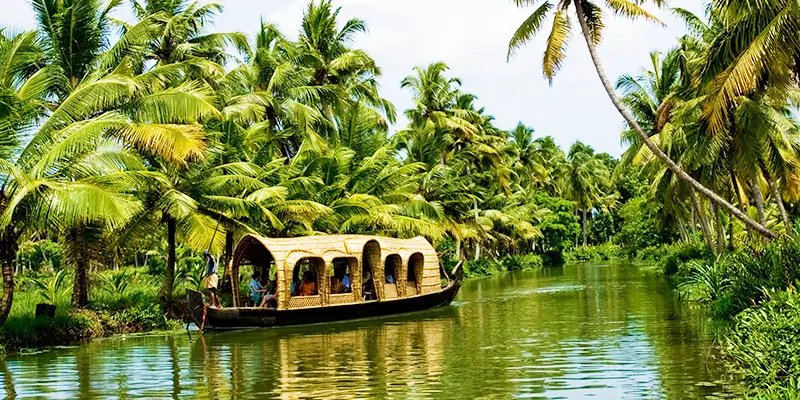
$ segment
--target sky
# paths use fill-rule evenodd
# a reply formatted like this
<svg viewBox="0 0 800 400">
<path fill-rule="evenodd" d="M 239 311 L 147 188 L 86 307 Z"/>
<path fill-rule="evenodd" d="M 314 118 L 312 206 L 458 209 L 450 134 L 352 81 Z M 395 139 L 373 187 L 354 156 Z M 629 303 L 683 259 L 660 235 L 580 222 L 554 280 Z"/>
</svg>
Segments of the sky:
<svg viewBox="0 0 800 400">
<path fill-rule="evenodd" d="M 414 106 L 410 92 L 400 89 L 400 80 L 413 73 L 412 68 L 441 60 L 450 66 L 449 74 L 462 78 L 462 89 L 477 96 L 477 104 L 495 117 L 495 125 L 502 129 L 512 129 L 520 121 L 534 129 L 538 136 L 552 135 L 565 150 L 578 139 L 598 150 L 618 157 L 623 151 L 619 138 L 623 120 L 610 102 L 597 76 L 575 20 L 572 41 L 563 67 L 551 85 L 542 75 L 541 61 L 546 37 L 545 33 L 520 50 L 509 63 L 506 59 L 508 42 L 518 26 L 532 12 L 533 8 L 518 9 L 510 0 L 334 0 L 334 6 L 340 6 L 342 23 L 347 19 L 357 17 L 366 21 L 369 32 L 358 36 L 353 46 L 366 50 L 384 71 L 380 80 L 382 96 L 393 102 L 400 114 L 395 129 L 402 127 L 407 123 L 401 112 Z M 686 30 L 668 9 L 658 10 L 651 7 L 650 11 L 665 23 L 666 27 L 643 21 L 631 21 L 607 15 L 605 38 L 598 51 L 607 73 L 612 80 L 623 74 L 637 74 L 648 65 L 650 51 L 667 51 Z M 282 31 L 291 37 L 296 37 L 307 0 L 223 0 L 224 12 L 215 18 L 214 31 L 239 31 L 251 34 L 257 30 L 260 16 L 266 22 L 276 23 Z M 15 30 L 35 28 L 35 21 L 28 0 L 0 0 L 0 27 L 10 27 Z M 686 8 L 700 15 L 703 1 L 695 0 L 672 0 L 669 6 Z M 131 18 L 127 0 L 115 17 L 127 20 Z"/>
</svg>

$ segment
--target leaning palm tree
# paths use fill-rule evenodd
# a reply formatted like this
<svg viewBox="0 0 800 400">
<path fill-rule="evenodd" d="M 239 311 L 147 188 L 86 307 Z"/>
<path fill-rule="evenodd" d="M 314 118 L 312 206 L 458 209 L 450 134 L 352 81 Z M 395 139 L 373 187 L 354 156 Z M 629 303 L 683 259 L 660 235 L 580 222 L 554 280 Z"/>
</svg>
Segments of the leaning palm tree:
<svg viewBox="0 0 800 400">
<path fill-rule="evenodd" d="M 603 22 L 603 9 L 593 2 L 572 0 L 560 1 L 555 5 L 550 1 L 514 0 L 518 6 L 539 5 L 514 34 L 509 44 L 508 58 L 512 56 L 515 51 L 543 30 L 545 18 L 554 10 L 554 17 L 543 60 L 544 75 L 551 82 L 563 63 L 571 32 L 570 6 L 572 7 L 579 24 L 597 73 L 610 99 L 627 123 L 636 133 L 648 149 L 682 180 L 742 221 L 763 235 L 770 237 L 775 237 L 774 233 L 766 227 L 754 220 L 688 174 L 652 141 L 648 133 L 639 124 L 614 91 L 612 83 L 607 76 L 596 51 L 596 45 L 602 40 Z M 615 0 L 606 0 L 606 6 L 616 14 L 632 18 L 642 18 L 652 21 L 659 22 L 657 18 L 639 6 L 643 1 Z M 664 4 L 664 0 L 652 0 L 659 7 Z M 782 0 L 783 4 L 793 2 Z"/>
</svg>

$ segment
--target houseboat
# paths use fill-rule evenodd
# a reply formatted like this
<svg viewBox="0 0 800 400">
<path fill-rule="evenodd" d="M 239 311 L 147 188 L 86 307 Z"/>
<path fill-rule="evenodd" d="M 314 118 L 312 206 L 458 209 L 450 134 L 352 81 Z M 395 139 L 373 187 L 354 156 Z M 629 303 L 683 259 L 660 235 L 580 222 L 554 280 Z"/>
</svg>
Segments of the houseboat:
<svg viewBox="0 0 800 400">
<path fill-rule="evenodd" d="M 214 308 L 206 305 L 203 294 L 192 290 L 187 294 L 190 317 L 201 330 L 283 326 L 363 318 L 424 310 L 449 305 L 460 289 L 463 273 L 460 263 L 449 274 L 440 264 L 437 253 L 425 238 L 402 239 L 357 235 L 335 235 L 277 239 L 248 235 L 237 244 L 230 267 L 234 307 Z M 240 273 L 258 271 L 263 284 L 268 287 L 274 287 L 274 300 L 265 307 L 259 307 L 240 295 Z"/>
</svg>

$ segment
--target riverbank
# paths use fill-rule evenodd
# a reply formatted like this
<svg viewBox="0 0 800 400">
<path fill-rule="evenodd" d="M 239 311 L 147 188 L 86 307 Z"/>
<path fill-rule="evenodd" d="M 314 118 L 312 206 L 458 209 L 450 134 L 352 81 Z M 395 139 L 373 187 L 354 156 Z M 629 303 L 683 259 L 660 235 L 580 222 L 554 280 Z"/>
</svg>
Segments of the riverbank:
<svg viewBox="0 0 800 400">
<path fill-rule="evenodd" d="M 58 275 L 41 279 L 29 278 L 21 279 L 14 297 L 14 303 L 8 319 L 0 329 L 0 354 L 17 352 L 25 350 L 80 343 L 91 339 L 113 335 L 177 329 L 182 327 L 182 321 L 169 317 L 157 300 L 158 285 L 148 276 L 141 271 L 131 269 L 123 272 L 109 271 L 92 276 L 90 302 L 86 308 L 75 310 L 70 303 L 71 283 L 66 279 L 59 279 Z M 41 303 L 55 304 L 55 313 L 52 318 L 45 316 L 36 317 L 36 306 Z"/>
<path fill-rule="evenodd" d="M 687 243 L 680 243 L 644 248 L 633 254 L 625 254 L 614 245 L 589 246 L 575 249 L 565 255 L 566 259 L 574 262 L 604 260 L 622 258 L 651 265 L 674 282 L 676 289 L 685 300 L 700 303 L 707 307 L 714 318 L 730 321 L 730 325 L 721 336 L 720 345 L 727 368 L 736 379 L 741 381 L 748 396 L 770 399 L 798 398 L 800 391 L 800 330 L 800 297 L 797 290 L 800 285 L 800 239 L 782 238 L 763 244 L 756 243 L 738 251 L 729 251 L 716 257 L 707 246 Z"/>
<path fill-rule="evenodd" d="M 464 278 L 468 279 L 490 277 L 505 272 L 509 272 L 542 268 L 544 265 L 543 257 L 533 254 L 526 254 L 524 255 L 515 255 L 504 257 L 498 260 L 486 258 L 475 260 L 469 260 L 464 262 Z M 449 270 L 455 265 L 455 262 L 445 263 L 445 268 Z"/>
</svg>

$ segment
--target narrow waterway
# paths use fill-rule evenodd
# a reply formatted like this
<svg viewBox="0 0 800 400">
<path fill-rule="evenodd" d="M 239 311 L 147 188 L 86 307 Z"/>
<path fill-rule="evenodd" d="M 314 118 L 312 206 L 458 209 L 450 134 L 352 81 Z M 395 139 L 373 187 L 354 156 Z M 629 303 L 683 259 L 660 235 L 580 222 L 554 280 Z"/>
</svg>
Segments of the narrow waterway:
<svg viewBox="0 0 800 400">
<path fill-rule="evenodd" d="M 0 363 L 5 398 L 288 398 L 579 398 L 590 396 L 606 399 L 629 398 L 702 398 L 724 389 L 718 381 L 723 372 L 711 348 L 714 330 L 703 312 L 677 299 L 665 280 L 629 264 L 608 264 L 569 266 L 467 281 L 453 306 L 428 312 L 365 321 L 221 333 L 153 335 L 98 340 L 82 346 L 54 349 L 36 354 L 10 357 Z"/>
</svg>

